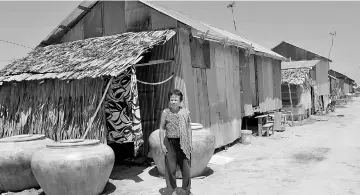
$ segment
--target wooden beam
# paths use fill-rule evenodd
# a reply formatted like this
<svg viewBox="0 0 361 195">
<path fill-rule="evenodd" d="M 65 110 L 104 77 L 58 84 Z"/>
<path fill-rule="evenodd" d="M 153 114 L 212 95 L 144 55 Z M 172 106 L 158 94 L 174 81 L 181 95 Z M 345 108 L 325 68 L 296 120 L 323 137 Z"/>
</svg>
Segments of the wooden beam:
<svg viewBox="0 0 361 195">
<path fill-rule="evenodd" d="M 78 8 L 82 10 L 87 11 L 87 12 L 91 10 L 91 8 L 88 8 L 81 5 L 79 5 Z"/>
<path fill-rule="evenodd" d="M 173 61 L 175 60 L 154 60 L 152 61 L 148 61 L 150 62 L 140 64 L 136 64 L 133 66 L 138 67 L 139 67 L 151 65 L 158 64 L 168 63 Z"/>
<path fill-rule="evenodd" d="M 59 25 L 59 28 L 63 29 L 67 31 L 71 30 L 72 29 L 64 25 Z"/>
</svg>

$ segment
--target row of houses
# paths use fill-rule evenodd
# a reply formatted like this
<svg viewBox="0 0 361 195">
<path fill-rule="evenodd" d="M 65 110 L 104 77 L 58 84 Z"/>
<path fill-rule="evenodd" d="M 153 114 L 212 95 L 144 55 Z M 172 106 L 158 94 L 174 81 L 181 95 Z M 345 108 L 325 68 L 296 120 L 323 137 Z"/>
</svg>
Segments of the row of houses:
<svg viewBox="0 0 361 195">
<path fill-rule="evenodd" d="M 329 71 L 329 78 L 330 90 L 330 94 L 339 98 L 345 97 L 347 94 L 354 93 L 357 91 L 358 87 L 357 83 L 352 79 L 343 74 L 331 69 Z"/>
<path fill-rule="evenodd" d="M 128 145 L 134 155 L 140 154 L 144 156 L 148 154 L 148 136 L 158 128 L 161 111 L 167 106 L 167 94 L 170 89 L 177 88 L 184 92 L 184 104 L 191 112 L 191 120 L 202 124 L 216 134 L 216 148 L 233 142 L 239 138 L 242 127 L 243 119 L 267 112 L 290 108 L 295 112 L 302 114 L 306 112 L 311 114 L 327 105 L 330 93 L 329 74 L 329 59 L 284 42 L 270 50 L 244 38 L 213 26 L 193 19 L 183 14 L 146 1 L 84 1 L 47 36 L 34 51 L 24 58 L 16 60 L 0 71 L 0 80 L 3 84 L 0 90 L 0 137 L 26 133 L 41 133 L 55 140 L 78 138 L 82 136 L 93 120 L 88 138 L 100 139 L 104 143 L 119 145 Z M 103 102 L 103 107 L 97 112 L 97 105 Z M 109 86 L 109 91 L 103 90 Z"/>
<path fill-rule="evenodd" d="M 330 101 L 336 99 L 344 98 L 347 94 L 354 93 L 357 85 L 355 81 L 340 73 L 331 69 L 329 64 L 331 60 L 327 58 L 289 43 L 283 41 L 271 50 L 289 59 L 289 62 L 282 62 L 282 101 L 283 109 L 292 112 L 296 119 L 304 118 L 319 111 L 324 111 Z"/>
</svg>

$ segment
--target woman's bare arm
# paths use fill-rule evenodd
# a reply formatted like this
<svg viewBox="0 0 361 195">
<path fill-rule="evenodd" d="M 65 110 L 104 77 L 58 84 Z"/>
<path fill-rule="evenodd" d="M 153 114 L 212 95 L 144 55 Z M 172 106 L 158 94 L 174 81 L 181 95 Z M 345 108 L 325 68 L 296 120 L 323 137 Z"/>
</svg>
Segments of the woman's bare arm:
<svg viewBox="0 0 361 195">
<path fill-rule="evenodd" d="M 161 116 L 160 123 L 159 132 L 160 144 L 163 145 L 164 145 L 165 129 L 164 130 L 165 124 L 165 119 L 166 115 L 165 111 L 163 111 Z"/>
</svg>

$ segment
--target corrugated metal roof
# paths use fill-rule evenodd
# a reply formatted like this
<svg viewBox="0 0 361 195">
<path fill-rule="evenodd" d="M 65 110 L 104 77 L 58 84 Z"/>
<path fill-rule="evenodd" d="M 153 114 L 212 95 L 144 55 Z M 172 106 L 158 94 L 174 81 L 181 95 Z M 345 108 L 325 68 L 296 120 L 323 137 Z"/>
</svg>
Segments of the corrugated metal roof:
<svg viewBox="0 0 361 195">
<path fill-rule="evenodd" d="M 66 29 L 61 28 L 61 26 L 66 26 L 64 27 L 72 28 L 88 11 L 99 1 L 93 0 L 85 0 L 80 3 L 78 7 L 73 10 L 54 30 L 43 40 L 41 42 L 38 47 L 41 46 L 41 47 L 49 45 L 49 43 L 58 37 L 61 37 L 66 34 L 68 30 Z"/>
<path fill-rule="evenodd" d="M 232 33 L 225 31 L 204 23 L 193 19 L 186 15 L 180 12 L 169 9 L 159 5 L 156 5 L 148 1 L 139 0 L 144 4 L 156 10 L 177 20 L 197 30 L 197 32 L 192 32 L 193 36 L 198 37 L 203 35 L 208 31 L 207 39 L 212 41 L 221 42 L 227 40 L 227 44 L 236 46 L 241 48 L 254 50 L 256 55 L 261 55 L 266 56 L 271 58 L 285 61 L 287 59 L 280 55 L 274 52 L 248 40 Z M 87 11 L 84 11 L 78 8 L 77 8 L 66 18 L 43 40 L 39 46 L 49 45 L 52 40 L 57 37 L 60 37 L 66 33 L 66 29 L 61 28 L 61 26 L 65 26 L 70 28 L 74 25 L 81 19 L 81 15 L 85 15 Z M 91 9 L 98 1 L 90 0 L 80 2 L 80 6 Z"/>
<path fill-rule="evenodd" d="M 320 60 L 310 60 L 306 61 L 298 61 L 286 62 L 282 62 L 281 64 L 281 68 L 282 70 L 289 69 L 306 68 L 311 68 L 316 65 L 316 64 L 320 62 Z"/>
<path fill-rule="evenodd" d="M 332 60 L 318 54 L 310 51 L 310 50 L 303 48 L 300 47 L 285 41 L 282 41 L 281 43 L 270 49 L 272 50 L 272 51 L 279 46 L 283 44 L 287 44 L 300 49 L 308 52 L 313 54 L 314 55 L 329 61 L 330 62 L 332 62 Z"/>
<path fill-rule="evenodd" d="M 282 60 L 286 60 L 286 58 L 276 53 L 271 50 L 257 44 L 242 37 L 224 30 L 212 26 L 208 24 L 202 23 L 204 24 L 210 28 L 220 33 L 221 35 L 232 38 L 233 39 L 241 41 L 248 44 L 252 46 L 255 51 L 258 52 L 266 54 L 269 54 L 268 57 L 274 58 Z"/>
<path fill-rule="evenodd" d="M 193 19 L 181 12 L 175 11 L 168 8 L 163 7 L 163 6 L 151 3 L 151 2 L 140 0 L 142 3 L 156 10 L 189 26 L 200 32 L 193 32 L 193 35 L 204 35 L 208 30 L 208 33 L 207 38 L 212 37 L 220 39 L 218 40 L 224 39 L 224 40 L 228 37 L 228 44 L 232 45 L 236 45 L 242 48 L 250 48 L 251 50 L 252 46 L 251 45 L 246 43 L 242 40 L 238 39 L 238 40 L 228 36 L 227 36 L 223 33 L 221 33 L 216 30 L 214 30 L 205 24 L 199 21 Z"/>
<path fill-rule="evenodd" d="M 337 78 L 331 75 L 327 75 L 331 78 L 337 80 Z"/>
<path fill-rule="evenodd" d="M 183 23 L 188 25 L 204 34 L 208 31 L 208 35 L 215 36 L 228 41 L 228 44 L 241 47 L 244 45 L 253 47 L 251 48 L 256 51 L 256 55 L 266 54 L 267 57 L 269 57 L 280 60 L 287 60 L 286 58 L 270 50 L 244 38 L 235 34 L 215 27 L 200 21 L 195 20 L 184 14 L 180 12 L 169 9 L 159 5 L 154 4 L 148 1 L 141 0 L 139 1 L 151 7 L 156 10 L 165 14 Z"/>
</svg>

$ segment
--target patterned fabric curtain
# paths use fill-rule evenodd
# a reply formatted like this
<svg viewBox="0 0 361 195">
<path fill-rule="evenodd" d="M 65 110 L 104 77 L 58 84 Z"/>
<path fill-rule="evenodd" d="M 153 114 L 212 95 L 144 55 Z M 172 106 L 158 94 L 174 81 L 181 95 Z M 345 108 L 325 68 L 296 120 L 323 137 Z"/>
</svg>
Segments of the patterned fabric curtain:
<svg viewBox="0 0 361 195">
<path fill-rule="evenodd" d="M 134 142 L 134 156 L 137 156 L 139 150 L 143 143 L 143 136 L 140 115 L 138 95 L 137 83 L 135 71 L 135 67 L 133 66 L 122 73 L 116 78 L 114 78 L 111 84 L 105 99 L 105 111 L 108 131 L 107 140 L 111 143 L 120 143 Z"/>
</svg>

